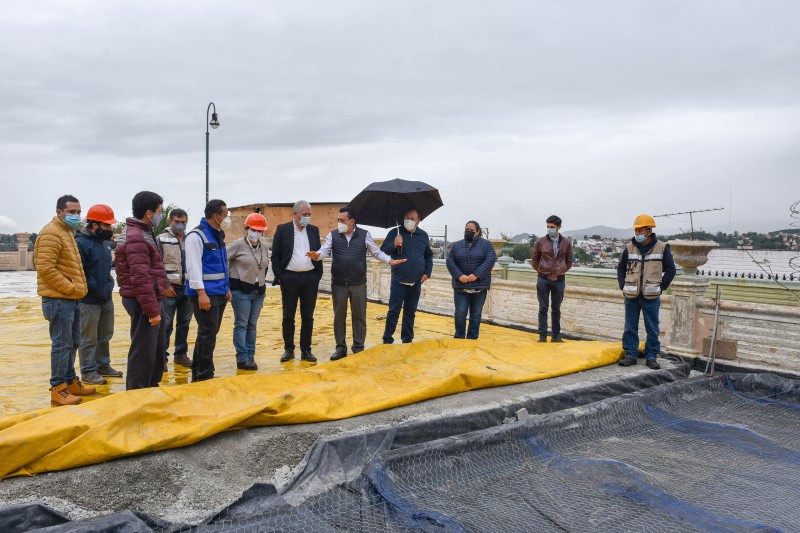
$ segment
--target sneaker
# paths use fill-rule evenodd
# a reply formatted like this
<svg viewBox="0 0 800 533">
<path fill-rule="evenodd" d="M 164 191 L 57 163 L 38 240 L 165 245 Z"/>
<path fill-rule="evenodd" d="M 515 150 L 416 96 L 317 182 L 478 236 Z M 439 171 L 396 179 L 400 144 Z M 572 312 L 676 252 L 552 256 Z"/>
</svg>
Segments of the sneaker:
<svg viewBox="0 0 800 533">
<path fill-rule="evenodd" d="M 627 367 L 629 366 L 633 366 L 637 364 L 637 360 L 633 358 L 626 357 L 621 360 L 618 363 L 619 366 Z"/>
<path fill-rule="evenodd" d="M 333 361 L 339 360 L 344 358 L 347 357 L 347 351 L 343 349 L 338 349 L 331 355 L 330 360 Z"/>
<path fill-rule="evenodd" d="M 254 371 L 258 369 L 258 368 L 254 361 L 252 360 L 246 360 L 248 361 L 241 362 L 237 362 L 237 369 L 250 371 Z"/>
<path fill-rule="evenodd" d="M 89 386 L 84 386 L 79 378 L 75 377 L 71 382 L 67 383 L 67 388 L 70 393 L 75 396 L 86 396 L 96 393 L 96 388 Z"/>
<path fill-rule="evenodd" d="M 565 341 L 559 336 L 553 336 L 551 339 L 550 343 L 564 343 Z"/>
<path fill-rule="evenodd" d="M 538 341 L 538 342 L 543 343 L 547 342 L 547 338 L 546 335 L 540 335 Z"/>
<path fill-rule="evenodd" d="M 648 359 L 646 362 L 646 366 L 651 369 L 656 370 L 657 370 L 661 368 L 657 361 L 654 359 Z"/>
<path fill-rule="evenodd" d="M 82 375 L 82 381 L 85 383 L 97 385 L 102 385 L 107 383 L 107 380 L 103 377 L 97 372 L 89 372 Z"/>
<path fill-rule="evenodd" d="M 174 363 L 187 368 L 191 368 L 193 362 L 191 358 L 186 355 L 176 355 L 174 358 Z"/>
<path fill-rule="evenodd" d="M 65 382 L 59 385 L 50 389 L 51 393 L 51 404 L 57 406 L 72 405 L 76 405 L 82 402 L 82 398 L 76 396 L 70 393 Z"/>
<path fill-rule="evenodd" d="M 286 349 L 280 360 L 281 363 L 287 362 L 293 360 L 295 356 L 294 351 L 293 349 Z"/>
<path fill-rule="evenodd" d="M 309 362 L 317 362 L 317 359 L 310 350 L 302 350 L 301 353 L 301 360 Z"/>
<path fill-rule="evenodd" d="M 100 366 L 97 371 L 100 376 L 109 377 L 122 377 L 123 373 L 117 370 L 110 366 Z"/>
</svg>

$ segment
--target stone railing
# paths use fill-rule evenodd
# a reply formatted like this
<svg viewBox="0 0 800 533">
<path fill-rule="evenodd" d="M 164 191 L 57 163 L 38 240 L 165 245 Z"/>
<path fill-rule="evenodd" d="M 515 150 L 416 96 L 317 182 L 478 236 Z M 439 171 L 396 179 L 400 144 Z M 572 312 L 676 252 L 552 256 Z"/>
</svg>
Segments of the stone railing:
<svg viewBox="0 0 800 533">
<path fill-rule="evenodd" d="M 16 271 L 33 270 L 33 252 L 29 250 L 29 238 L 31 234 L 27 233 L 17 233 L 18 244 L 15 251 L 4 251 L 0 252 L 0 271 Z"/>
<path fill-rule="evenodd" d="M 800 371 L 800 308 L 747 302 L 728 301 L 723 288 L 717 349 L 718 357 L 752 365 Z M 714 300 L 706 296 L 710 289 L 708 278 L 678 275 L 667 294 L 662 296 L 660 310 L 660 332 L 662 351 L 689 357 L 707 354 L 714 320 Z M 579 285 L 573 282 L 583 274 L 576 272 L 569 276 L 562 311 L 562 329 L 566 336 L 584 339 L 621 340 L 624 322 L 624 298 L 619 290 Z M 483 320 L 496 324 L 535 330 L 538 325 L 538 306 L 535 281 L 501 280 L 501 269 L 496 267 L 494 280 L 484 308 Z M 432 278 L 423 285 L 419 309 L 428 312 L 452 316 L 454 309 L 451 279 L 443 264 L 437 262 Z M 368 295 L 371 300 L 388 304 L 391 272 L 387 265 L 371 262 L 368 271 Z M 609 278 L 616 285 L 616 273 L 606 271 L 601 273 L 589 273 L 587 283 Z M 330 288 L 330 267 L 326 263 L 321 287 L 324 291 Z M 640 322 L 640 339 L 645 339 L 644 327 Z"/>
</svg>

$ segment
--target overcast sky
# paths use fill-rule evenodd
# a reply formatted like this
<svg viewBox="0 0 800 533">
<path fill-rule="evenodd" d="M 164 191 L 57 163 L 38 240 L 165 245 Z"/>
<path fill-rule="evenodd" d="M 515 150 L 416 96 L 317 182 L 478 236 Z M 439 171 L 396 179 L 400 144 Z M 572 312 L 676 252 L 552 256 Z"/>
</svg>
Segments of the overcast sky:
<svg viewBox="0 0 800 533">
<path fill-rule="evenodd" d="M 188 210 L 193 222 L 203 215 L 206 107 L 214 100 L 222 126 L 211 133 L 211 194 L 233 206 L 259 202 L 348 201 L 370 182 L 398 178 L 423 180 L 439 188 L 445 205 L 423 224 L 459 232 L 467 220 L 476 219 L 494 233 L 542 232 L 547 215 L 560 214 L 566 231 L 600 224 L 626 228 L 640 211 L 655 214 L 718 207 L 726 211 L 696 215 L 696 225 L 715 230 L 773 230 L 790 226 L 789 206 L 800 198 L 800 1 L 612 1 L 389 1 L 121 2 L 2 2 L 0 170 L 4 208 L 0 214 L 0 232 L 39 230 L 54 213 L 56 197 L 68 193 L 79 197 L 85 211 L 93 203 L 108 203 L 120 217 L 130 216 L 130 199 L 139 190 L 152 190 Z M 658 221 L 662 229 L 683 227 L 686 217 Z"/>
</svg>

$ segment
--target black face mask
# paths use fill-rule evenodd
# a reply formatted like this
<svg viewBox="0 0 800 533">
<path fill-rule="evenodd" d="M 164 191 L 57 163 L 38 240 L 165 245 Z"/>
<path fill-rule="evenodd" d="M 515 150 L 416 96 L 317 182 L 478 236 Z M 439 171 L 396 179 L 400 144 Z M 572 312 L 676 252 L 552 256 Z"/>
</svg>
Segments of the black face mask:
<svg viewBox="0 0 800 533">
<path fill-rule="evenodd" d="M 475 237 L 475 232 L 470 230 L 466 230 L 464 234 L 464 237 L 465 241 L 469 242 L 473 242 L 473 241 Z"/>
<path fill-rule="evenodd" d="M 94 235 L 103 240 L 110 240 L 113 235 L 113 230 L 109 230 L 99 229 L 99 228 L 95 230 Z"/>
</svg>

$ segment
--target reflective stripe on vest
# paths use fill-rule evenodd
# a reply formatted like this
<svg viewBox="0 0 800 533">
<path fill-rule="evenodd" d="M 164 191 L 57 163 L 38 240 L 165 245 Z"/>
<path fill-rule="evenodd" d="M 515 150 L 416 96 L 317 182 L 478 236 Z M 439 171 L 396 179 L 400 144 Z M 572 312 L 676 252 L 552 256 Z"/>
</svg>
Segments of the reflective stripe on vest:
<svg viewBox="0 0 800 533">
<path fill-rule="evenodd" d="M 663 253 L 667 244 L 657 240 L 649 254 L 642 256 L 636 246 L 630 242 L 626 244 L 628 259 L 627 271 L 623 288 L 623 295 L 629 298 L 637 298 L 641 293 L 645 298 L 652 299 L 658 298 L 661 294 L 661 282 L 663 275 Z"/>
</svg>

